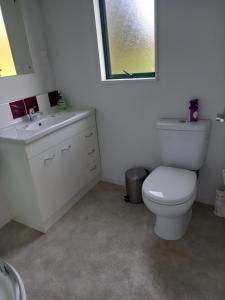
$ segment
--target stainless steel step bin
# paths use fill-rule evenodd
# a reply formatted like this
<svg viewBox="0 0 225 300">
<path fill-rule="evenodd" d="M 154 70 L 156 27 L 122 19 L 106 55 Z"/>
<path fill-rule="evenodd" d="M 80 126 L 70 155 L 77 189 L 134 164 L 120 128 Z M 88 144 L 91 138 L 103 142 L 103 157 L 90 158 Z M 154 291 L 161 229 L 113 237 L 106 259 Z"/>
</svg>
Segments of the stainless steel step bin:
<svg viewBox="0 0 225 300">
<path fill-rule="evenodd" d="M 149 172 L 147 169 L 140 167 L 136 168 L 128 169 L 125 173 L 126 191 L 127 193 L 125 197 L 124 196 L 125 201 L 133 203 L 141 203 L 143 202 L 142 197 L 142 185 L 147 176 L 148 176 Z"/>
</svg>

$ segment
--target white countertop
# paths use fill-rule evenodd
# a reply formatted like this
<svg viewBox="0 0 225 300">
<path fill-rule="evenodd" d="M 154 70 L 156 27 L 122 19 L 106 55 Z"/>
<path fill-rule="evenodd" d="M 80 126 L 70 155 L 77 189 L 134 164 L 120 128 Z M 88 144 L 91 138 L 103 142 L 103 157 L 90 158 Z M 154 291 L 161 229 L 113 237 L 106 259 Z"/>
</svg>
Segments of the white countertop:
<svg viewBox="0 0 225 300">
<path fill-rule="evenodd" d="M 74 123 L 91 115 L 95 114 L 95 109 L 88 109 L 84 110 L 69 110 L 54 112 L 48 114 L 42 115 L 35 121 L 21 120 L 10 125 L 6 127 L 0 129 L 0 142 L 10 142 L 17 143 L 28 144 L 41 138 L 57 130 Z"/>
</svg>

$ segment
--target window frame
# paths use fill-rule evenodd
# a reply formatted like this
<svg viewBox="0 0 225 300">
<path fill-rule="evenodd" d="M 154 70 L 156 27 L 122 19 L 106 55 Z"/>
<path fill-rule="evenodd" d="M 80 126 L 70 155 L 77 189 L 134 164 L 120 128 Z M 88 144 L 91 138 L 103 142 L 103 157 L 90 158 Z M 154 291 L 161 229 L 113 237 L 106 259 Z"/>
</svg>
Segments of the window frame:
<svg viewBox="0 0 225 300">
<path fill-rule="evenodd" d="M 103 50 L 105 75 L 105 80 L 114 80 L 118 79 L 119 80 L 124 79 L 126 80 L 131 79 L 135 80 L 136 79 L 156 79 L 156 74 L 157 74 L 156 70 L 157 66 L 157 51 L 156 18 L 157 17 L 156 10 L 156 0 L 154 0 L 154 28 L 155 46 L 154 44 L 155 50 L 155 72 L 131 73 L 133 74 L 112 74 L 111 67 L 110 55 L 109 44 L 108 29 L 107 20 L 106 9 L 105 0 L 97 0 L 98 4 L 100 22 L 101 30 L 101 34 L 102 46 Z"/>
</svg>

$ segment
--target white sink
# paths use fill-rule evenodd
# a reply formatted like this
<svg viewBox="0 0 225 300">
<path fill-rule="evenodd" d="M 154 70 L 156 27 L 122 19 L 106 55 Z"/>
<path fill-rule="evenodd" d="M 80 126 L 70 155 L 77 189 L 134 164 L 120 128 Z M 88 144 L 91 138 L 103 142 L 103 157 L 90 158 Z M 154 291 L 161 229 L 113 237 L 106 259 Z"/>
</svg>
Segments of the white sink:
<svg viewBox="0 0 225 300">
<path fill-rule="evenodd" d="M 93 109 L 89 109 L 87 110 L 79 110 L 73 111 L 55 112 L 38 118 L 38 120 L 33 122 L 29 121 L 21 121 L 11 125 L 5 128 L 0 129 L 0 140 L 4 140 L 23 143 L 27 144 L 40 138 L 50 133 L 82 119 L 89 115 L 94 114 L 95 110 Z"/>
<path fill-rule="evenodd" d="M 52 114 L 48 116 L 43 118 L 39 118 L 37 121 L 33 122 L 30 123 L 24 126 L 25 127 L 19 130 L 22 130 L 40 131 L 47 128 L 48 128 L 57 124 L 65 121 L 76 116 L 78 114 L 75 112 L 66 112 L 64 113 Z"/>
</svg>

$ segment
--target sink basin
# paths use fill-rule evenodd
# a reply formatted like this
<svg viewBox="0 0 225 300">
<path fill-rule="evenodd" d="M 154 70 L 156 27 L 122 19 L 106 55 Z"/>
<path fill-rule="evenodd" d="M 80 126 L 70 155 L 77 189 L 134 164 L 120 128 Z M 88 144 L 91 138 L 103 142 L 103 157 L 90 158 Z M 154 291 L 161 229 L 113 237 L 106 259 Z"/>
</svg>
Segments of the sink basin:
<svg viewBox="0 0 225 300">
<path fill-rule="evenodd" d="M 95 113 L 94 109 L 85 109 L 85 110 L 67 111 L 53 112 L 48 115 L 42 115 L 37 120 L 33 122 L 29 121 L 20 121 L 13 124 L 7 127 L 0 129 L 0 142 L 1 140 L 5 141 L 6 140 L 15 142 L 19 142 L 27 144 L 32 142 L 48 134 L 78 121 L 90 115 Z"/>
<path fill-rule="evenodd" d="M 44 118 L 38 120 L 34 122 L 28 124 L 21 130 L 35 131 L 39 131 L 48 128 L 57 124 L 65 121 L 75 116 L 76 116 L 76 112 L 63 112 L 65 113 L 53 114 L 48 116 Z"/>
<path fill-rule="evenodd" d="M 48 127 L 52 126 L 58 123 L 59 122 L 61 122 L 57 119 L 55 119 L 51 117 L 47 117 L 49 118 L 40 119 L 37 121 L 27 125 L 22 129 L 25 130 L 41 130 Z"/>
</svg>

